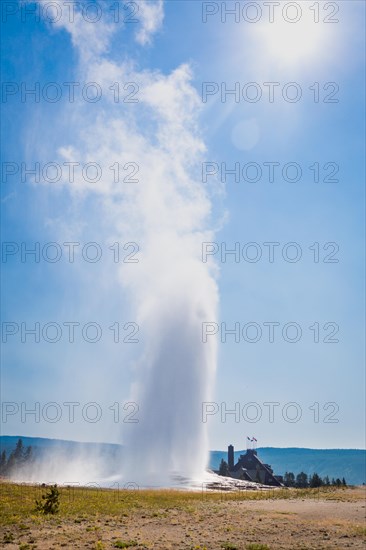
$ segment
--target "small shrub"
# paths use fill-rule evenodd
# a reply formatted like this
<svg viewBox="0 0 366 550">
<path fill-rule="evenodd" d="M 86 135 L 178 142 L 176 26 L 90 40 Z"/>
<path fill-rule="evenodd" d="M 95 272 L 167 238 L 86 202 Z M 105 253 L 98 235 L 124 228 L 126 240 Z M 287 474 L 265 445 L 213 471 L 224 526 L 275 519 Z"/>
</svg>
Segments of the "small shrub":
<svg viewBox="0 0 366 550">
<path fill-rule="evenodd" d="M 12 533 L 8 532 L 10 533 L 5 533 L 3 538 L 3 542 L 6 544 L 12 543 L 14 541 L 14 537 Z"/>
<path fill-rule="evenodd" d="M 246 550 L 270 550 L 269 546 L 265 544 L 252 543 L 246 546 Z"/>
<path fill-rule="evenodd" d="M 117 548 L 127 548 L 134 547 L 138 545 L 139 544 L 135 541 L 133 541 L 123 542 L 119 540 L 115 542 L 114 547 Z"/>
<path fill-rule="evenodd" d="M 59 491 L 56 484 L 50 487 L 49 491 L 43 495 L 40 501 L 36 500 L 36 510 L 44 514 L 54 514 L 58 513 L 59 509 Z"/>
<path fill-rule="evenodd" d="M 220 546 L 225 550 L 238 550 L 238 547 L 235 545 L 231 543 L 224 543 Z"/>
</svg>

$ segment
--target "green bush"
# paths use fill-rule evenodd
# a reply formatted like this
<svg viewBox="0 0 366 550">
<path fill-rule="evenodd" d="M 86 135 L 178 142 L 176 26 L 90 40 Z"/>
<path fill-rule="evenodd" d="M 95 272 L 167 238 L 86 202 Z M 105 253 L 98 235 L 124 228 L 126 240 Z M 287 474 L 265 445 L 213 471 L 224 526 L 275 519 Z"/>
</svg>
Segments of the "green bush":
<svg viewBox="0 0 366 550">
<path fill-rule="evenodd" d="M 50 487 L 48 492 L 42 496 L 42 500 L 36 500 L 36 510 L 44 514 L 54 514 L 58 513 L 59 509 L 59 491 L 56 484 Z"/>
</svg>

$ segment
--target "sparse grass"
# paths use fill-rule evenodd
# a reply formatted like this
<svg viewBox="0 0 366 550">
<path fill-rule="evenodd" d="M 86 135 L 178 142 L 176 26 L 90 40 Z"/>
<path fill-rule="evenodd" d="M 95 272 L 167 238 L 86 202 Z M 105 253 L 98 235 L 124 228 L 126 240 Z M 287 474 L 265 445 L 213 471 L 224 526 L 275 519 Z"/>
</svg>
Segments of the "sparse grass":
<svg viewBox="0 0 366 550">
<path fill-rule="evenodd" d="M 359 526 L 354 526 L 352 529 L 353 534 L 358 535 L 356 536 L 366 537 L 366 526 L 362 525 L 357 525 Z"/>
<path fill-rule="evenodd" d="M 341 548 L 345 538 L 356 542 L 355 548 L 361 548 L 361 539 L 365 534 L 362 519 L 364 492 L 363 488 L 340 490 L 329 488 L 301 490 L 285 489 L 265 491 L 257 490 L 230 492 L 189 492 L 173 490 L 111 490 L 105 489 L 60 487 L 60 508 L 57 515 L 41 514 L 35 512 L 34 502 L 46 488 L 41 487 L 0 482 L 0 545 L 34 550 L 38 542 L 48 540 L 51 547 L 77 548 L 83 546 L 97 550 L 105 550 L 113 548 L 150 548 L 166 548 L 165 543 L 178 550 L 209 550 L 216 547 L 225 550 L 266 550 L 276 548 L 280 532 L 288 547 L 292 548 L 294 527 L 296 523 L 296 549 L 311 548 L 325 548 L 323 543 L 330 544 L 327 548 Z M 247 520 L 243 541 L 243 516 Z M 318 508 L 325 512 L 319 515 L 311 510 Z"/>
<path fill-rule="evenodd" d="M 58 515 L 60 519 L 70 518 L 76 523 L 81 523 L 99 515 L 125 517 L 132 515 L 137 512 L 145 514 L 149 517 L 162 517 L 174 510 L 194 514 L 203 506 L 208 503 L 219 506 L 221 502 L 256 500 L 311 499 L 315 500 L 320 499 L 342 501 L 350 501 L 359 499 L 359 493 L 353 495 L 352 490 L 336 490 L 332 488 L 308 489 L 249 490 L 243 490 L 236 492 L 189 492 L 173 490 L 116 490 L 76 487 L 59 487 L 60 495 L 60 507 Z M 41 525 L 45 522 L 57 521 L 55 517 L 42 517 L 35 513 L 34 508 L 35 499 L 39 497 L 44 488 L 37 486 L 9 483 L 0 483 L 1 499 L 1 525 L 23 524 L 25 520 Z"/>
</svg>

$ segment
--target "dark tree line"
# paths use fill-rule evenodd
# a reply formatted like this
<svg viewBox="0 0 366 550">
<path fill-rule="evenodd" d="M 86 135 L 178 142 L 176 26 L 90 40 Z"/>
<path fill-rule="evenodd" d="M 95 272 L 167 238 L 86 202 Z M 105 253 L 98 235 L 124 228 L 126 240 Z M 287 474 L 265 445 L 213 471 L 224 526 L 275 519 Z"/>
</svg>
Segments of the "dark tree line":
<svg viewBox="0 0 366 550">
<path fill-rule="evenodd" d="M 34 458 L 33 451 L 31 446 L 24 447 L 22 439 L 19 439 L 14 450 L 10 453 L 8 457 L 6 452 L 7 451 L 3 450 L 0 456 L 0 476 L 6 477 L 9 476 L 26 465 L 32 463 Z"/>
<path fill-rule="evenodd" d="M 229 476 L 229 467 L 227 462 L 223 459 L 222 458 L 219 468 L 219 475 L 224 476 Z"/>
<path fill-rule="evenodd" d="M 316 472 L 312 475 L 308 476 L 305 472 L 301 472 L 295 476 L 293 472 L 286 472 L 283 478 L 283 482 L 286 487 L 305 488 L 315 488 L 323 486 L 335 486 L 339 487 L 343 486 L 347 486 L 345 478 L 339 479 L 340 478 L 330 480 L 328 476 L 321 478 Z M 225 476 L 229 476 L 229 468 L 227 463 L 223 458 L 220 464 L 219 471 L 219 475 Z M 260 478 L 256 480 L 260 482 Z"/>
<path fill-rule="evenodd" d="M 322 478 L 316 473 L 309 476 L 305 473 L 301 472 L 295 476 L 293 472 L 286 472 L 283 479 L 284 484 L 286 487 L 307 488 L 315 488 L 323 486 L 335 486 L 339 487 L 343 486 L 347 486 L 345 478 L 339 479 L 340 478 L 330 480 L 328 476 Z"/>
</svg>

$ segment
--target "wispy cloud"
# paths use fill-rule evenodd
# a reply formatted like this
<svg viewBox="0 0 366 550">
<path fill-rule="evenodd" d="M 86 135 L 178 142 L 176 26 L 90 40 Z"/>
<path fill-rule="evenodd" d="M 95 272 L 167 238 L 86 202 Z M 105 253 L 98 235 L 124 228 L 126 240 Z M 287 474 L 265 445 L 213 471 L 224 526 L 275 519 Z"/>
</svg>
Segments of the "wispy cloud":
<svg viewBox="0 0 366 550">
<path fill-rule="evenodd" d="M 145 45 L 151 42 L 152 36 L 162 27 L 164 16 L 164 4 L 163 0 L 145 1 L 147 0 L 136 0 L 136 2 L 139 7 L 139 17 L 141 25 L 136 34 L 136 39 L 140 44 Z"/>
</svg>

